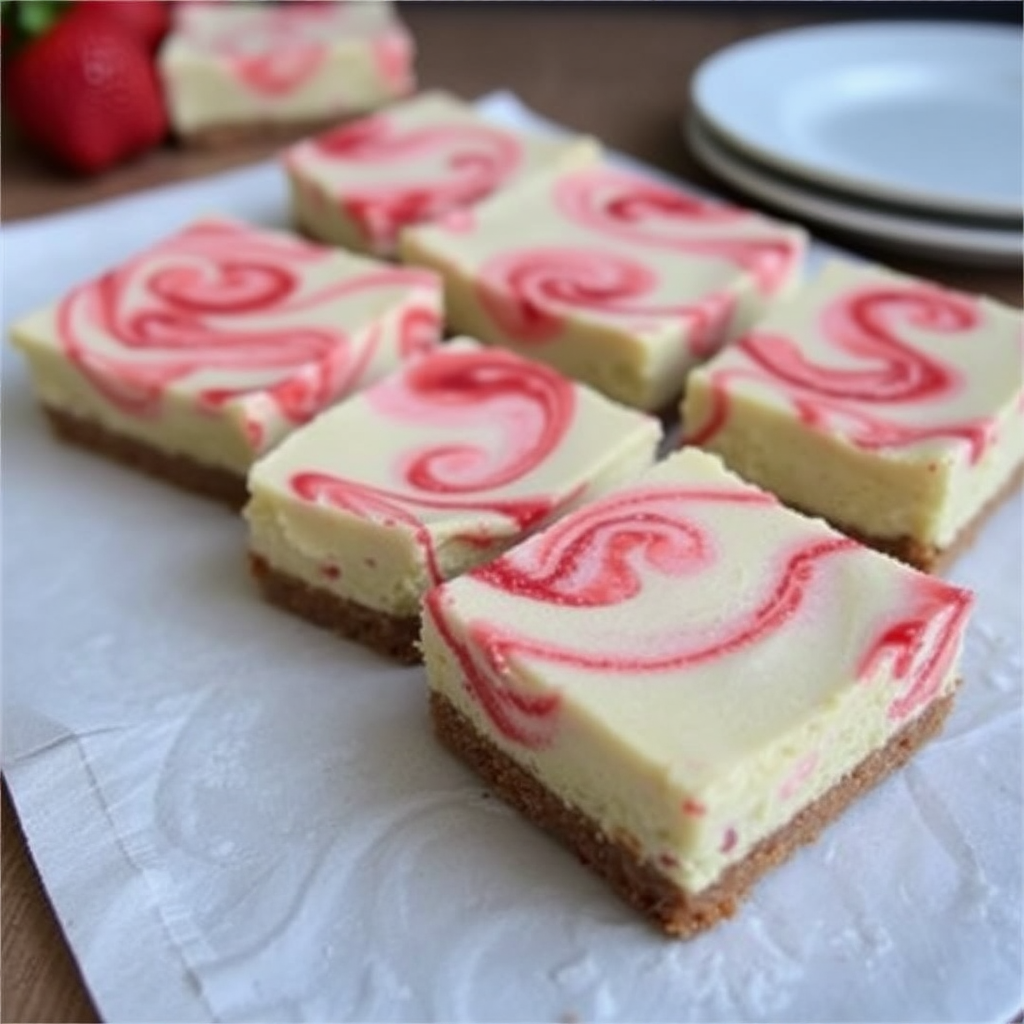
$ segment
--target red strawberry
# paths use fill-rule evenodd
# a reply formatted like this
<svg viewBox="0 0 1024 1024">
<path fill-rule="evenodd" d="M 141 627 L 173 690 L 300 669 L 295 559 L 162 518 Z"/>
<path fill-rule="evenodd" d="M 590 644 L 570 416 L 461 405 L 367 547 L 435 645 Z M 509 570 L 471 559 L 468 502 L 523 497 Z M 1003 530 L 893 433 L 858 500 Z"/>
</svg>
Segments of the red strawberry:
<svg viewBox="0 0 1024 1024">
<path fill-rule="evenodd" d="M 84 0 L 80 0 L 77 6 L 89 8 L 93 13 L 113 18 L 137 37 L 150 52 L 154 52 L 170 27 L 170 15 L 167 5 L 161 0 Z"/>
<path fill-rule="evenodd" d="M 5 91 L 11 113 L 26 137 L 62 164 L 82 173 L 93 173 L 153 147 L 166 135 L 167 120 L 159 82 L 147 52 L 137 38 L 112 19 L 95 17 L 86 7 L 75 7 L 45 34 L 26 44 L 8 64 Z"/>
</svg>

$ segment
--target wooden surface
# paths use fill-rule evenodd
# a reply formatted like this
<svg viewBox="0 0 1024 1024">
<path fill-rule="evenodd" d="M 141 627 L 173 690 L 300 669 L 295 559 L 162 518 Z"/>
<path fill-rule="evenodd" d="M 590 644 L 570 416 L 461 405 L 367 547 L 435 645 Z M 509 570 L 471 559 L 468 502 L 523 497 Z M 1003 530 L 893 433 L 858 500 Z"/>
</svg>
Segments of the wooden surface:
<svg viewBox="0 0 1024 1024">
<path fill-rule="evenodd" d="M 798 24 L 836 20 L 856 14 L 842 5 L 749 6 L 741 4 L 446 4 L 403 4 L 402 12 L 418 40 L 421 84 L 443 86 L 469 98 L 503 86 L 515 90 L 531 106 L 555 119 L 668 170 L 705 185 L 715 184 L 691 159 L 678 131 L 688 79 L 701 59 L 735 40 Z M 95 1021 L 97 1017 L 32 866 L 5 788 L 2 811 L 2 1022 Z M 168 147 L 92 181 L 63 178 L 22 148 L 11 131 L 3 132 L 2 217 L 8 221 L 59 210 L 140 188 L 190 178 L 271 155 L 278 145 L 252 145 L 217 154 L 188 153 Z M 1020 306 L 1022 286 L 1020 270 L 995 271 L 891 257 L 859 247 L 861 251 L 904 269 L 956 286 L 986 292 Z M 842 236 L 818 233 L 842 244 Z"/>
</svg>

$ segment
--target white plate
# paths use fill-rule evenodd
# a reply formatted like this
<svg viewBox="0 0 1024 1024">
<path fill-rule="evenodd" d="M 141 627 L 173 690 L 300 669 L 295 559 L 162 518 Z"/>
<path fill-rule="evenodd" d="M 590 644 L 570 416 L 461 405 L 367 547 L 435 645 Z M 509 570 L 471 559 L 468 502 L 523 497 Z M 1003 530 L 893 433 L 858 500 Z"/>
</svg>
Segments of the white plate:
<svg viewBox="0 0 1024 1024">
<path fill-rule="evenodd" d="M 1013 27 L 951 22 L 867 23 L 801 29 L 746 41 L 716 54 L 699 68 L 691 84 L 692 100 L 701 117 L 732 146 L 750 157 L 809 180 L 871 198 L 949 214 L 1020 219 L 1022 208 L 1022 104 L 1021 32 Z"/>
<path fill-rule="evenodd" d="M 818 191 L 777 175 L 748 162 L 724 146 L 695 118 L 691 118 L 686 129 L 688 141 L 695 156 L 711 172 L 736 189 L 786 212 L 876 243 L 887 248 L 939 260 L 988 265 L 1014 265 L 1020 262 L 1024 248 L 1024 234 L 1018 230 L 941 221 L 906 213 L 898 213 L 849 201 L 842 197 Z"/>
</svg>

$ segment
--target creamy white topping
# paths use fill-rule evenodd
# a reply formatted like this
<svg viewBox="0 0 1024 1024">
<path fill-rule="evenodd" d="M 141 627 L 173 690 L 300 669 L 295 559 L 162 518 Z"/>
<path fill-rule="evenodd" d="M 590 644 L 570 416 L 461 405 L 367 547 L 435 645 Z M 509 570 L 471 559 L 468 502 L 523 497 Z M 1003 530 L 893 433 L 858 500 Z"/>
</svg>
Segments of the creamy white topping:
<svg viewBox="0 0 1024 1024">
<path fill-rule="evenodd" d="M 609 836 L 630 836 L 645 858 L 691 893 L 703 890 L 768 834 L 781 827 L 956 684 L 957 658 L 972 597 L 947 583 L 917 573 L 775 503 L 773 499 L 729 474 L 714 457 L 688 449 L 657 465 L 637 481 L 574 513 L 494 562 L 430 593 L 422 636 L 431 686 L 451 701 L 474 725 L 560 797 L 598 822 Z"/>
<path fill-rule="evenodd" d="M 432 221 L 476 204 L 499 191 L 516 185 L 544 170 L 584 166 L 597 160 L 601 146 L 591 138 L 549 139 L 491 123 L 477 114 L 473 107 L 445 93 L 433 90 L 359 121 L 350 122 L 293 146 L 283 156 L 291 184 L 294 219 L 306 233 L 330 243 L 383 256 L 394 256 L 402 228 Z"/>
<path fill-rule="evenodd" d="M 461 216 L 402 234 L 402 260 L 437 270 L 446 278 L 446 318 L 455 328 L 545 362 L 627 404 L 646 409 L 660 409 L 680 393 L 686 373 L 750 323 L 774 297 L 787 291 L 798 278 L 805 237 L 799 228 L 783 225 L 748 211 L 701 199 L 639 175 L 602 165 L 540 177 Z"/>
<path fill-rule="evenodd" d="M 89 420 L 162 449 L 244 474 L 256 456 L 335 401 L 383 377 L 410 355 L 435 346 L 440 334 L 441 293 L 436 277 L 345 254 L 223 217 L 206 217 L 13 325 L 12 340 L 26 353 L 38 395 L 46 406 Z"/>
<path fill-rule="evenodd" d="M 651 465 L 662 432 L 655 419 L 620 407 L 540 365 L 461 339 L 410 363 L 403 370 L 318 418 L 253 467 L 249 480 L 252 497 L 247 509 L 252 549 L 278 569 L 365 606 L 403 616 L 418 614 L 421 595 L 432 585 L 496 556 L 522 537 Z"/>
<path fill-rule="evenodd" d="M 757 324 L 747 336 L 690 376 L 683 412 L 686 438 L 720 454 L 733 469 L 793 504 L 876 538 L 910 537 L 943 549 L 1009 479 L 1024 457 L 1021 313 L 988 299 L 956 293 L 881 269 L 836 262 L 827 266 L 815 280 Z"/>
<path fill-rule="evenodd" d="M 172 124 L 178 134 L 187 135 L 207 129 L 249 124 L 318 121 L 373 109 L 412 91 L 415 85 L 413 41 L 387 1 L 308 4 L 175 3 L 175 27 L 161 48 L 158 63 Z"/>
</svg>

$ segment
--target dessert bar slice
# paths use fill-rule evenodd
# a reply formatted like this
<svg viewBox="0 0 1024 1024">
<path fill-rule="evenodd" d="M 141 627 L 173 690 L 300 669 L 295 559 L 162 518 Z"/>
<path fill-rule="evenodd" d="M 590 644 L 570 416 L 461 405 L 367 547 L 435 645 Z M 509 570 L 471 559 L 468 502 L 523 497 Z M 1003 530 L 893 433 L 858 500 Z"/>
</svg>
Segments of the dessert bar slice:
<svg viewBox="0 0 1024 1024">
<path fill-rule="evenodd" d="M 415 86 L 413 41 L 386 0 L 370 2 L 262 3 L 191 2 L 174 4 L 174 28 L 160 51 L 159 67 L 173 127 L 180 138 L 192 144 L 217 145 L 252 136 L 324 125 L 341 117 L 371 110 L 411 92 Z"/>
<path fill-rule="evenodd" d="M 198 491 L 241 505 L 245 499 L 245 476 L 251 463 L 290 431 L 342 397 L 385 375 L 409 355 L 435 346 L 440 334 L 441 288 L 434 275 L 377 263 L 218 216 L 194 223 L 13 326 L 12 340 L 26 354 L 37 394 L 57 433 Z"/>
<path fill-rule="evenodd" d="M 737 473 L 777 494 L 786 503 L 829 520 L 840 529 L 921 568 L 930 569 L 967 536 L 986 508 L 1017 480 L 1024 455 L 1022 355 L 1024 348 L 1021 312 L 984 298 L 954 292 L 880 268 L 833 262 L 791 300 L 780 305 L 743 338 L 690 377 L 683 409 L 684 440 L 717 452 Z"/>
<path fill-rule="evenodd" d="M 408 364 L 383 382 L 319 417 L 254 467 L 250 476 L 251 500 L 247 508 L 252 568 L 269 599 L 311 620 L 405 662 L 417 661 L 421 597 L 430 587 L 492 558 L 532 531 L 652 464 L 661 431 L 655 419 L 617 406 L 543 366 L 460 339 Z"/>
<path fill-rule="evenodd" d="M 680 394 L 688 369 L 709 356 L 760 313 L 768 302 L 796 281 L 806 238 L 800 228 L 777 223 L 751 212 L 710 201 L 639 175 L 598 165 L 566 172 L 545 174 L 458 217 L 402 233 L 402 261 L 437 269 L 445 278 L 447 319 L 451 327 L 544 362 L 628 405 L 658 411 Z"/>
<path fill-rule="evenodd" d="M 557 835 L 629 902 L 672 935 L 690 936 L 731 914 L 757 878 L 814 837 L 854 799 L 899 766 L 940 727 L 953 701 L 960 647 L 972 600 L 971 594 L 905 566 L 797 513 L 730 473 L 711 455 L 692 449 L 678 452 L 635 481 L 562 519 L 488 565 L 431 591 L 425 602 L 423 641 L 435 728 L 440 739 L 528 818 Z"/>
<path fill-rule="evenodd" d="M 427 222 L 467 207 L 540 171 L 594 163 L 600 150 L 593 139 L 553 140 L 489 123 L 466 104 L 442 92 L 429 92 L 384 111 L 333 129 L 290 148 L 283 156 L 292 189 L 294 220 L 301 230 L 313 237 L 338 245 L 383 256 L 394 256 L 401 228 Z"/>
</svg>

